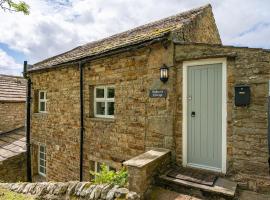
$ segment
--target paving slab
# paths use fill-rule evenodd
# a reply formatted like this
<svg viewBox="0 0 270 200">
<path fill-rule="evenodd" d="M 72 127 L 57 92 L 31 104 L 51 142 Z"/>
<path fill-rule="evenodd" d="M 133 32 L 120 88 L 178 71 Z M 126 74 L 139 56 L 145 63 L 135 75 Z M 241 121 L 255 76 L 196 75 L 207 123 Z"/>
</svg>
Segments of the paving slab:
<svg viewBox="0 0 270 200">
<path fill-rule="evenodd" d="M 239 200 L 270 200 L 270 195 L 260 194 L 255 192 L 249 191 L 240 191 Z"/>
<path fill-rule="evenodd" d="M 155 186 L 156 187 L 153 187 L 147 192 L 146 197 L 147 200 L 202 200 L 202 199 L 188 195 L 184 194 L 182 194 L 172 191 L 159 187 Z"/>
</svg>

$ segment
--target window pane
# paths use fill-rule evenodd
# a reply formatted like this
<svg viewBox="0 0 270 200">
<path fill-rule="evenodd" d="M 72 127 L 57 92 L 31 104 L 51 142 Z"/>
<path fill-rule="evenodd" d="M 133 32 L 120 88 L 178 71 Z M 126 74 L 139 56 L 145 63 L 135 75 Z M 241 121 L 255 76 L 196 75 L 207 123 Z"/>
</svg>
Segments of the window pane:
<svg viewBox="0 0 270 200">
<path fill-rule="evenodd" d="M 114 102 L 107 102 L 108 115 L 114 115 Z"/>
<path fill-rule="evenodd" d="M 40 152 L 44 153 L 45 151 L 45 150 L 44 146 L 40 146 Z"/>
<path fill-rule="evenodd" d="M 45 102 L 40 102 L 40 111 L 45 111 Z"/>
<path fill-rule="evenodd" d="M 105 102 L 96 102 L 96 114 L 101 115 L 105 115 Z"/>
<path fill-rule="evenodd" d="M 45 164 L 44 160 L 40 159 L 40 166 L 44 166 L 45 168 Z"/>
<path fill-rule="evenodd" d="M 102 164 L 98 162 L 97 163 L 97 172 L 100 172 L 101 170 L 101 166 Z"/>
<path fill-rule="evenodd" d="M 96 98 L 104 98 L 104 89 L 102 88 L 96 88 Z"/>
<path fill-rule="evenodd" d="M 45 155 L 42 153 L 40 153 L 40 157 L 41 159 L 45 159 Z"/>
<path fill-rule="evenodd" d="M 46 99 L 44 98 L 45 96 L 44 92 L 40 92 L 40 99 Z"/>
<path fill-rule="evenodd" d="M 45 174 L 45 168 L 41 166 L 40 166 L 39 170 L 40 172 Z"/>
<path fill-rule="evenodd" d="M 114 98 L 115 94 L 115 92 L 114 88 L 108 88 L 107 91 L 107 98 Z"/>
</svg>

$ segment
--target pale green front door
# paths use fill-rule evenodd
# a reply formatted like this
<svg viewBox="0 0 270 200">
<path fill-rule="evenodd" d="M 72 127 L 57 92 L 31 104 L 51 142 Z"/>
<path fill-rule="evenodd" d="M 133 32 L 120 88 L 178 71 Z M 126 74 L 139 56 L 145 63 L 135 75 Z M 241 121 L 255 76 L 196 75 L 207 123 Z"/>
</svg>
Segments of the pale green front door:
<svg viewBox="0 0 270 200">
<path fill-rule="evenodd" d="M 188 67 L 187 76 L 188 76 L 187 83 L 187 116 L 187 162 L 188 166 L 198 167 L 211 170 L 220 171 L 222 166 L 222 64 L 213 64 L 209 65 L 193 66 Z"/>
</svg>

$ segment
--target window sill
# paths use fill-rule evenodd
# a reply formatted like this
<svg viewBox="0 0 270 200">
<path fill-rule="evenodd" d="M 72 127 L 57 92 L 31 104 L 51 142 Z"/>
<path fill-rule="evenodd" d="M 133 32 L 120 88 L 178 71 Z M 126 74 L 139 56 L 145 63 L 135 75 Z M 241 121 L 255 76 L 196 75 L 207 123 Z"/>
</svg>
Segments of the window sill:
<svg viewBox="0 0 270 200">
<path fill-rule="evenodd" d="M 89 120 L 95 122 L 110 122 L 111 123 L 115 122 L 115 118 L 108 118 L 94 117 L 88 117 Z"/>
<path fill-rule="evenodd" d="M 33 113 L 32 116 L 37 119 L 46 119 L 48 117 L 48 113 Z"/>
</svg>

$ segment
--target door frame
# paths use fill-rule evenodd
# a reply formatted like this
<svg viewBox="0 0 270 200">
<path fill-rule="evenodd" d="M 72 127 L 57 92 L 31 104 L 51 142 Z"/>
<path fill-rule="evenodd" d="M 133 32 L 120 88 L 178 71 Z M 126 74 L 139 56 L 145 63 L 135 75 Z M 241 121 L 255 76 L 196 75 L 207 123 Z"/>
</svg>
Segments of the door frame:
<svg viewBox="0 0 270 200">
<path fill-rule="evenodd" d="M 227 156 L 227 59 L 225 58 L 214 58 L 212 59 L 204 59 L 189 61 L 184 61 L 183 63 L 182 86 L 182 163 L 184 167 L 188 167 L 187 158 L 187 78 L 187 71 L 188 67 L 211 64 L 222 64 L 222 165 L 221 169 L 211 168 L 212 167 L 197 166 L 197 167 L 226 174 Z"/>
</svg>

